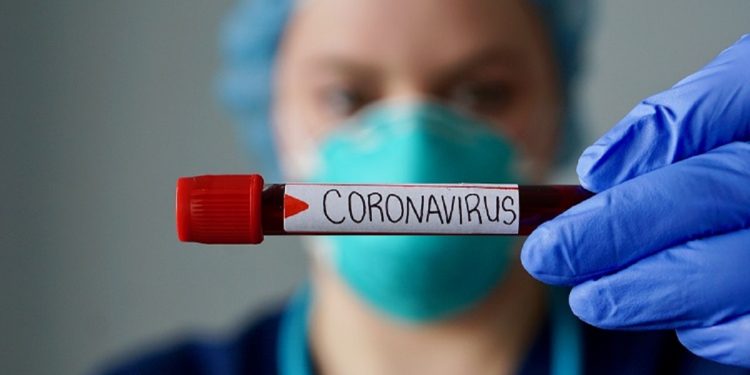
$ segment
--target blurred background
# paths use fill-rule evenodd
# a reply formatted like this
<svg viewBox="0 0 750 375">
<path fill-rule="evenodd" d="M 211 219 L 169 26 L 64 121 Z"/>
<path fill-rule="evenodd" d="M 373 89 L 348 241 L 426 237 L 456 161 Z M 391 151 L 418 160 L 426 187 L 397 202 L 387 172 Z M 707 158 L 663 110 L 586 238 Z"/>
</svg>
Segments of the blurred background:
<svg viewBox="0 0 750 375">
<path fill-rule="evenodd" d="M 107 361 L 177 338 L 188 332 L 221 335 L 232 331 L 292 290 L 305 275 L 305 257 L 294 239 L 269 238 L 262 247 L 203 246 L 179 243 L 175 237 L 173 211 L 174 182 L 178 176 L 211 173 L 252 172 L 257 165 L 234 137 L 234 128 L 214 99 L 213 80 L 218 64 L 217 30 L 222 17 L 233 1 L 157 0 L 103 1 L 0 1 L 0 9 L 0 213 L 0 333 L 0 374 L 89 374 Z M 739 0 L 712 2 L 694 0 L 622 1 L 598 1 L 590 38 L 588 64 L 579 89 L 588 142 L 602 134 L 642 98 L 666 88 L 698 68 L 744 33 L 750 32 L 750 2 Z"/>
</svg>

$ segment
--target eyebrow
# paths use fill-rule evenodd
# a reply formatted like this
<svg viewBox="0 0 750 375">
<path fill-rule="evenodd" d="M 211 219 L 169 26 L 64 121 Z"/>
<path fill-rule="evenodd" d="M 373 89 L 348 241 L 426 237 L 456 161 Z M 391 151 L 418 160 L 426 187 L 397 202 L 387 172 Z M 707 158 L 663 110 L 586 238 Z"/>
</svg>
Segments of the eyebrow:
<svg viewBox="0 0 750 375">
<path fill-rule="evenodd" d="M 310 64 L 314 69 L 321 69 L 327 71 L 339 73 L 345 73 L 354 76 L 372 79 L 377 78 L 381 73 L 377 68 L 366 63 L 340 56 L 326 56 L 328 57 L 318 58 Z"/>
<path fill-rule="evenodd" d="M 504 47 L 491 47 L 478 50 L 477 52 L 472 53 L 469 57 L 457 64 L 452 66 L 440 73 L 440 78 L 437 80 L 444 83 L 454 81 L 481 67 L 493 64 L 501 64 L 513 69 L 523 67 L 523 59 L 518 51 Z"/>
</svg>

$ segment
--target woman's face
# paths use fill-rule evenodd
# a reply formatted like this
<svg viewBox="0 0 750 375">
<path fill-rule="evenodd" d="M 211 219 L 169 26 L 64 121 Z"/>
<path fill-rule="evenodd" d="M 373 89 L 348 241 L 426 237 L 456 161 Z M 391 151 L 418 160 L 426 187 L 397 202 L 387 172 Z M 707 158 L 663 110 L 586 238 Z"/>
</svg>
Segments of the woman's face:
<svg viewBox="0 0 750 375">
<path fill-rule="evenodd" d="M 274 123 L 283 166 L 292 178 L 304 175 L 312 155 L 331 130 L 369 104 L 387 99 L 437 100 L 465 109 L 484 119 L 514 144 L 524 163 L 529 179 L 540 179 L 549 167 L 556 149 L 561 100 L 554 59 L 542 23 L 526 0 L 307 0 L 300 2 L 284 36 L 277 71 Z"/>
</svg>

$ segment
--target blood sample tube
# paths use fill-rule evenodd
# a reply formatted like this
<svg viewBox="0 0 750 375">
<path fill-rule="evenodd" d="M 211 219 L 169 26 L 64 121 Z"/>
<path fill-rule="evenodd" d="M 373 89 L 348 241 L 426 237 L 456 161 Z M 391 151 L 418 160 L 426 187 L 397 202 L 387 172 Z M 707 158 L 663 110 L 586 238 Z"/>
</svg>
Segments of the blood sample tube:
<svg viewBox="0 0 750 375">
<path fill-rule="evenodd" d="M 178 237 L 181 241 L 214 244 L 257 244 L 262 242 L 264 235 L 335 235 L 367 234 L 388 235 L 398 234 L 483 235 L 527 235 L 542 223 L 553 218 L 572 206 L 594 194 L 577 185 L 559 185 L 541 186 L 502 184 L 309 184 L 305 183 L 265 184 L 262 177 L 257 175 L 209 175 L 178 178 L 176 193 L 176 216 Z"/>
</svg>

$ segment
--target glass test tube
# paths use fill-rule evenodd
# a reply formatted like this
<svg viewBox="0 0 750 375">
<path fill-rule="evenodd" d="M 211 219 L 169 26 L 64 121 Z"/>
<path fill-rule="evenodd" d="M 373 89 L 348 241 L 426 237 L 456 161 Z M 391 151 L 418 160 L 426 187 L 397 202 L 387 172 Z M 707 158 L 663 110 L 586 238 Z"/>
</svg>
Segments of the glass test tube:
<svg viewBox="0 0 750 375">
<path fill-rule="evenodd" d="M 256 244 L 262 242 L 264 235 L 340 235 L 363 234 L 390 235 L 400 234 L 419 235 L 433 234 L 448 235 L 527 235 L 544 222 L 549 220 L 594 194 L 576 185 L 553 185 L 543 186 L 500 184 L 264 184 L 261 175 L 208 175 L 180 178 L 177 183 L 176 215 L 178 236 L 181 241 L 215 244 Z"/>
</svg>

